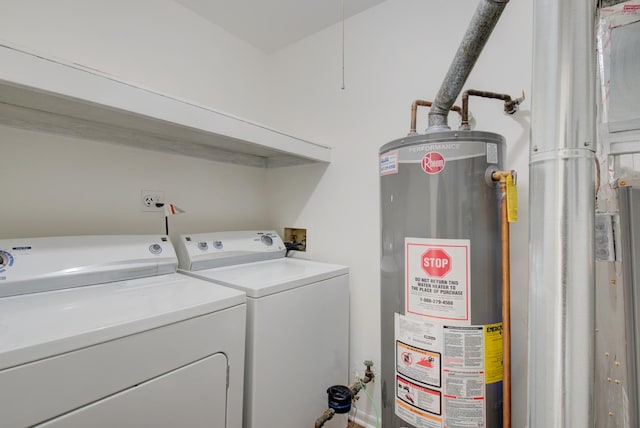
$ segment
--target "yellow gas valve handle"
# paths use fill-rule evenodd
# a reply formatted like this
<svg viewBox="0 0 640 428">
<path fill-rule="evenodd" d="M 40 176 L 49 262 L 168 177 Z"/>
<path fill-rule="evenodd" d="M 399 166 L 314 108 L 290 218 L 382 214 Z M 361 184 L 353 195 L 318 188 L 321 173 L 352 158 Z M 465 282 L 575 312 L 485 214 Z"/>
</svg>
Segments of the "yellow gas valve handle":
<svg viewBox="0 0 640 428">
<path fill-rule="evenodd" d="M 507 216 L 508 222 L 517 222 L 518 218 L 518 196 L 516 184 L 516 175 L 515 171 L 511 171 L 511 173 L 506 178 L 506 187 L 507 209 Z"/>
</svg>

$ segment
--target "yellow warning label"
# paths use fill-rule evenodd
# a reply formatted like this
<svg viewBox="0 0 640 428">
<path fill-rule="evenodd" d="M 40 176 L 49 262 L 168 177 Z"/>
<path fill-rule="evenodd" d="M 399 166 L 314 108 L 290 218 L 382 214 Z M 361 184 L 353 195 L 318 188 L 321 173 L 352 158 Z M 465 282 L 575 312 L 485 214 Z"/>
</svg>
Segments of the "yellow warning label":
<svg viewBox="0 0 640 428">
<path fill-rule="evenodd" d="M 517 188 L 514 181 L 513 174 L 508 174 L 506 181 L 506 187 L 507 209 L 507 216 L 508 222 L 517 222 L 518 218 L 518 199 Z"/>
<path fill-rule="evenodd" d="M 485 363 L 486 377 L 485 375 L 486 384 L 490 384 L 502 381 L 503 379 L 503 347 L 502 322 L 499 323 L 484 325 L 485 343 Z"/>
</svg>

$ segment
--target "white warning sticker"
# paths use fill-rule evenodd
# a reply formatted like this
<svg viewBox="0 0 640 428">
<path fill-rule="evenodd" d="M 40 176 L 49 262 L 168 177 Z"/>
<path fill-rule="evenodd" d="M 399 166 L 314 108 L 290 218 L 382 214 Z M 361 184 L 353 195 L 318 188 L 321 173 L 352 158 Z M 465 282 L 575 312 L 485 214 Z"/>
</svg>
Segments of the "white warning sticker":
<svg viewBox="0 0 640 428">
<path fill-rule="evenodd" d="M 487 143 L 486 148 L 486 159 L 487 163 L 492 164 L 497 164 L 498 162 L 498 145 L 494 143 Z"/>
<path fill-rule="evenodd" d="M 441 428 L 464 427 L 486 427 L 486 417 L 485 326 L 480 325 L 470 326 L 449 326 L 442 321 L 407 316 L 395 313 L 395 324 L 396 368 L 395 372 L 396 386 L 395 412 L 397 416 L 417 427 Z"/>
<path fill-rule="evenodd" d="M 403 400 L 396 399 L 395 410 L 396 415 L 413 426 L 419 428 L 442 428 L 442 417 L 432 415 L 407 404 Z"/>
<path fill-rule="evenodd" d="M 380 155 L 380 174 L 381 176 L 393 174 L 398 174 L 398 151 L 396 150 Z"/>
<path fill-rule="evenodd" d="M 441 387 L 441 382 L 440 374 L 441 370 L 441 354 L 437 352 L 432 352 L 408 344 L 397 340 L 396 343 L 396 360 L 397 364 L 396 371 L 406 377 L 436 387 Z"/>
<path fill-rule="evenodd" d="M 449 370 L 444 369 L 444 393 L 446 397 L 456 399 L 464 398 L 469 399 L 480 400 L 484 399 L 484 393 L 485 389 L 484 384 L 484 372 L 472 372 Z"/>
<path fill-rule="evenodd" d="M 444 366 L 451 369 L 465 369 L 484 370 L 484 326 L 478 326 L 461 327 L 451 326 L 444 326 L 445 359 Z"/>
<path fill-rule="evenodd" d="M 470 240 L 463 240 L 412 238 L 405 238 L 405 258 L 406 262 L 405 273 L 405 312 L 412 315 L 432 318 L 467 326 L 470 322 Z"/>
<path fill-rule="evenodd" d="M 484 374 L 481 372 L 465 372 L 448 370 L 444 370 L 444 427 L 461 427 L 484 428 L 486 419 L 485 411 L 486 407 L 485 398 L 485 385 Z"/>
<path fill-rule="evenodd" d="M 424 320 L 411 318 L 395 313 L 396 362 L 396 372 L 402 376 L 429 386 L 438 388 L 442 386 L 441 378 L 443 333 L 442 325 Z"/>
<path fill-rule="evenodd" d="M 427 388 L 405 379 L 400 376 L 396 376 L 397 390 L 397 398 L 421 410 L 437 415 L 441 415 L 441 392 Z"/>
</svg>

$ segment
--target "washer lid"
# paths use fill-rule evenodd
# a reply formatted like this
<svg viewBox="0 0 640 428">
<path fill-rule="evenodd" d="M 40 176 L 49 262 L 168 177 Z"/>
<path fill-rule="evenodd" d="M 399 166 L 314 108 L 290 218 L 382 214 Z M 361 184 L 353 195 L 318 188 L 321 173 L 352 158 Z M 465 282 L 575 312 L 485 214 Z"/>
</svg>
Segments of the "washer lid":
<svg viewBox="0 0 640 428">
<path fill-rule="evenodd" d="M 348 274 L 348 268 L 344 266 L 290 258 L 279 259 L 218 268 L 185 273 L 244 291 L 248 297 L 257 298 L 303 286 L 338 276 Z"/>
<path fill-rule="evenodd" d="M 243 292 L 174 273 L 159 276 L 63 290 L 0 298 L 0 370 L 17 365 L 100 343 L 194 317 L 214 312 L 245 303 L 247 298 Z"/>
</svg>

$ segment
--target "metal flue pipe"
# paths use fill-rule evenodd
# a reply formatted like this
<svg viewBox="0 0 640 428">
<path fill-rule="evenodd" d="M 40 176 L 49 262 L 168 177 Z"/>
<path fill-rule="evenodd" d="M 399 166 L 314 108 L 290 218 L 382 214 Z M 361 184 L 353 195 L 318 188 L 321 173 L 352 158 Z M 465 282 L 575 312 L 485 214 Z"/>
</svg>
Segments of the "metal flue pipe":
<svg viewBox="0 0 640 428">
<path fill-rule="evenodd" d="M 509 0 L 481 0 L 472 19 L 455 56 L 451 64 L 448 72 L 433 102 L 429 115 L 429 128 L 427 132 L 441 131 L 449 129 L 447 118 L 449 110 L 456 100 L 488 39 Z"/>
<path fill-rule="evenodd" d="M 593 428 L 595 306 L 594 253 L 595 189 L 595 87 L 594 34 L 595 2 L 582 0 L 536 0 L 534 8 L 534 33 L 531 148 L 530 155 L 530 258 L 528 383 L 529 387 L 528 428 Z"/>
</svg>

